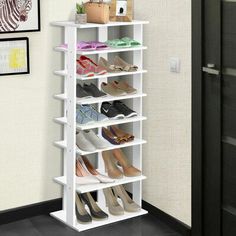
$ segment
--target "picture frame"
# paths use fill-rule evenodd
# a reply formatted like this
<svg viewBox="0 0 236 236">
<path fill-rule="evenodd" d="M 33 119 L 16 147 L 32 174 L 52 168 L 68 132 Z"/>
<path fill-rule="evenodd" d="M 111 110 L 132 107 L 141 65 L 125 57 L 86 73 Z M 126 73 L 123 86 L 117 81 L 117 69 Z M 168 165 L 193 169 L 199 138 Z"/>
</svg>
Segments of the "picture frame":
<svg viewBox="0 0 236 236">
<path fill-rule="evenodd" d="M 41 30 L 40 7 L 40 0 L 0 0 L 0 34 L 12 33 L 31 32 L 36 32 Z M 10 13 L 9 12 L 9 8 L 10 10 L 11 8 Z M 16 14 L 17 11 L 17 16 Z"/>
<path fill-rule="evenodd" d="M 26 37 L 22 37 L 20 38 L 8 38 L 0 39 L 0 79 L 2 75 L 3 76 L 14 75 L 29 74 L 30 72 L 29 48 L 29 39 Z"/>
<path fill-rule="evenodd" d="M 133 19 L 133 0 L 111 0 L 110 7 L 110 21 L 125 22 L 131 22 Z"/>
</svg>

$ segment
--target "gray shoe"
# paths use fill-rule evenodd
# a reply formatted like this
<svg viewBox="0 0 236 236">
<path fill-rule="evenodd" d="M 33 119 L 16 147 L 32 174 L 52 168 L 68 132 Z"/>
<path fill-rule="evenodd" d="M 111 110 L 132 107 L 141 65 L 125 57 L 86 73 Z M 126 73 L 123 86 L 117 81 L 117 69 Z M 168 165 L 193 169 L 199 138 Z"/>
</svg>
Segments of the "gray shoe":
<svg viewBox="0 0 236 236">
<path fill-rule="evenodd" d="M 119 215 L 123 215 L 124 214 L 124 210 L 120 205 L 117 200 L 117 199 L 114 195 L 111 188 L 106 188 L 108 189 L 103 189 L 103 192 L 105 196 L 106 202 L 106 204 L 108 208 L 110 214 L 117 216 Z"/>
<path fill-rule="evenodd" d="M 83 224 L 87 223 L 91 223 L 92 222 L 92 218 L 91 217 L 88 213 L 85 208 L 85 204 L 82 201 L 79 194 L 76 194 L 76 210 L 75 208 L 76 216 L 78 221 Z"/>
<path fill-rule="evenodd" d="M 92 152 L 96 150 L 96 147 L 88 140 L 86 138 L 83 131 L 80 131 L 76 136 L 76 143 L 79 148 L 84 151 Z"/>
<path fill-rule="evenodd" d="M 92 83 L 90 85 L 86 84 L 84 84 L 83 88 L 86 92 L 86 93 L 91 95 L 91 96 L 96 98 L 101 97 L 106 97 L 107 95 L 107 94 L 101 91 L 97 88 L 97 86 Z"/>
<path fill-rule="evenodd" d="M 113 187 L 113 188 L 115 195 L 121 199 L 123 204 L 124 210 L 128 212 L 137 212 L 141 210 L 141 207 L 137 204 L 131 199 L 122 185 L 118 186 Z"/>
<path fill-rule="evenodd" d="M 90 131 L 84 131 L 84 137 L 96 147 L 96 149 L 104 149 L 108 147 L 108 143 L 103 140 L 103 139 L 98 137 L 92 130 L 88 130 Z"/>
</svg>

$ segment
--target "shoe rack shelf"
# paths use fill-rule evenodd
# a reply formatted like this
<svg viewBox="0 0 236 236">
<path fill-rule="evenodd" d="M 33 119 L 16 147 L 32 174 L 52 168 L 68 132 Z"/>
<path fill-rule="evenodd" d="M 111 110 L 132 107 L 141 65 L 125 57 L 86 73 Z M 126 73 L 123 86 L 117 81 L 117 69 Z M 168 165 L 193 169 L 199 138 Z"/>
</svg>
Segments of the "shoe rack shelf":
<svg viewBox="0 0 236 236">
<path fill-rule="evenodd" d="M 53 96 L 64 103 L 63 117 L 53 119 L 58 123 L 63 125 L 63 139 L 54 143 L 54 145 L 62 149 L 64 158 L 63 171 L 63 175 L 54 179 L 54 181 L 60 184 L 63 188 L 63 205 L 61 211 L 51 213 L 52 216 L 65 224 L 78 231 L 82 231 L 147 214 L 147 211 L 142 209 L 138 212 L 130 213 L 126 212 L 121 216 L 114 216 L 110 214 L 107 219 L 99 221 L 93 221 L 89 224 L 82 224 L 77 221 L 75 211 L 75 192 L 83 193 L 97 191 L 98 200 L 98 204 L 104 212 L 108 213 L 102 189 L 119 185 L 129 184 L 129 190 L 132 194 L 134 201 L 141 206 L 142 202 L 142 182 L 146 177 L 142 175 L 137 177 L 126 177 L 119 179 L 112 183 L 103 184 L 81 185 L 76 184 L 75 166 L 76 162 L 76 154 L 85 155 L 96 154 L 97 158 L 97 168 L 100 173 L 104 173 L 105 168 L 101 153 L 105 151 L 129 147 L 131 150 L 130 155 L 132 164 L 137 168 L 142 170 L 142 145 L 146 143 L 142 136 L 142 122 L 147 119 L 142 115 L 142 99 L 147 95 L 143 93 L 143 74 L 147 72 L 143 67 L 143 51 L 148 47 L 140 46 L 131 48 L 113 49 L 113 48 L 105 50 L 80 52 L 76 49 L 76 45 L 80 40 L 80 35 L 83 34 L 83 29 L 94 28 L 97 32 L 97 40 L 103 42 L 108 41 L 108 28 L 119 26 L 132 26 L 133 30 L 133 38 L 138 41 L 143 45 L 143 25 L 149 23 L 145 21 L 119 22 L 111 22 L 105 25 L 99 24 L 91 24 L 79 25 L 69 21 L 62 21 L 58 22 L 53 22 L 51 26 L 59 26 L 63 30 L 64 38 L 62 43 L 68 45 L 67 49 L 60 47 L 55 48 L 56 51 L 63 52 L 64 58 L 64 69 L 57 71 L 53 73 L 64 78 L 64 92 Z M 103 57 L 107 59 L 109 53 L 117 53 L 119 52 L 130 52 L 133 56 L 133 64 L 138 66 L 140 70 L 133 72 L 110 73 L 103 75 L 97 75 L 88 78 L 76 75 L 76 63 L 77 55 L 90 55 L 94 54 Z M 124 100 L 126 99 L 132 100 L 131 108 L 137 112 L 138 116 L 130 118 L 126 118 L 118 120 L 109 120 L 101 122 L 97 122 L 85 125 L 76 124 L 76 104 L 96 104 L 100 107 L 101 103 L 105 101 Z M 133 141 L 118 145 L 109 144 L 105 149 L 88 152 L 80 150 L 76 145 L 76 131 L 81 130 L 98 129 L 98 133 L 101 134 L 101 128 L 113 125 L 119 125 L 124 123 L 136 138 Z M 121 79 L 126 76 L 132 76 L 132 86 L 138 90 L 137 94 L 132 94 L 120 97 L 115 97 L 109 96 L 100 98 L 76 99 L 76 85 L 78 81 L 85 82 L 94 80 L 98 83 L 99 89 L 102 82 L 107 82 L 111 78 L 118 77 Z"/>
</svg>

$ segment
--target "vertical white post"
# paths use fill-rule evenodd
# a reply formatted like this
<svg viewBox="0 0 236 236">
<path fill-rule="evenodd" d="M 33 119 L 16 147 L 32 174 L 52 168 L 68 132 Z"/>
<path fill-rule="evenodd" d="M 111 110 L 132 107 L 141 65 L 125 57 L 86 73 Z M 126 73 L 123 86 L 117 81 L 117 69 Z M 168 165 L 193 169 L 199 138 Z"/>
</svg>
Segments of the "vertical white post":
<svg viewBox="0 0 236 236">
<path fill-rule="evenodd" d="M 63 151 L 63 172 L 64 177 L 65 176 L 67 176 L 67 158 L 67 151 L 65 148 Z M 67 198 L 67 187 L 65 186 L 63 186 L 63 203 L 62 207 L 65 212 L 67 212 L 66 200 Z M 68 76 L 65 76 L 64 79 L 64 94 L 68 95 Z M 67 100 L 64 100 L 63 117 L 66 117 L 67 115 L 68 105 Z M 68 27 L 65 27 L 64 30 L 64 43 L 68 44 Z M 67 125 L 64 125 L 63 130 L 63 139 L 67 144 Z M 67 70 L 67 62 L 68 64 L 67 54 L 65 54 L 64 57 L 64 70 Z"/>
<path fill-rule="evenodd" d="M 99 27 L 98 30 L 98 36 L 97 34 L 98 41 L 102 42 L 106 42 L 108 39 L 108 27 Z M 102 153 L 99 153 L 98 156 L 98 170 L 102 173 L 106 172 L 105 171 L 105 169 L 104 162 L 102 157 Z M 101 207 L 104 207 L 105 205 L 105 198 L 101 189 L 99 192 L 98 190 L 98 202 Z M 107 82 L 107 78 L 102 78 L 98 79 L 98 88 L 101 89 L 101 86 L 102 82 Z M 106 60 L 108 58 L 108 54 L 106 53 L 102 53 L 104 54 L 99 54 L 99 57 L 103 56 Z M 100 111 L 101 104 L 102 103 L 98 104 L 98 108 Z M 100 136 L 101 134 L 101 127 L 98 132 L 99 134 Z"/>
<path fill-rule="evenodd" d="M 142 145 L 137 146 L 133 147 L 133 165 L 137 168 L 141 170 L 142 170 Z M 132 188 L 133 197 L 134 201 L 140 205 L 141 207 L 142 199 L 142 182 L 141 181 L 133 183 L 133 190 Z M 143 45 L 143 25 L 141 24 L 139 25 L 134 25 L 133 32 L 133 38 L 138 41 Z M 143 68 L 143 52 L 141 51 L 134 51 L 133 58 L 133 64 L 138 66 L 141 71 Z M 138 92 L 142 93 L 143 92 L 143 88 L 142 84 L 143 82 L 143 78 L 142 74 L 137 74 L 139 75 L 134 75 L 133 80 L 133 87 L 138 89 Z M 134 136 L 141 139 L 142 137 L 142 121 L 133 123 L 133 132 Z M 142 115 L 142 98 L 138 99 L 133 100 L 133 109 L 138 112 L 141 117 Z"/>
<path fill-rule="evenodd" d="M 67 211 L 66 214 L 66 218 L 67 224 L 72 225 L 70 226 L 75 226 L 76 219 L 75 214 L 75 171 L 76 149 L 76 141 L 75 137 L 76 133 L 76 54 L 77 32 L 77 28 L 69 26 L 67 30 L 68 36 L 68 48 L 67 57 L 68 66 L 67 64 L 68 71 L 67 98 L 68 96 L 67 103 L 67 137 L 66 170 L 67 190 L 66 207 Z"/>
</svg>

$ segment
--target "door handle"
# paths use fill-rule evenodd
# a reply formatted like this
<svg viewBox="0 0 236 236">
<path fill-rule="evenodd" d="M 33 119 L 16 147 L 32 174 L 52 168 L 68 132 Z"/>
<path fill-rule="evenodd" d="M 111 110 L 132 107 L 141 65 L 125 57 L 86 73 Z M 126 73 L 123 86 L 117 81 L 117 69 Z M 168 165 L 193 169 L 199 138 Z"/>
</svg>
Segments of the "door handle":
<svg viewBox="0 0 236 236">
<path fill-rule="evenodd" d="M 207 67 L 203 67 L 202 69 L 204 73 L 205 72 L 209 74 L 216 75 L 220 75 L 220 71 L 216 69 L 215 68 L 215 64 L 207 64 Z"/>
</svg>

